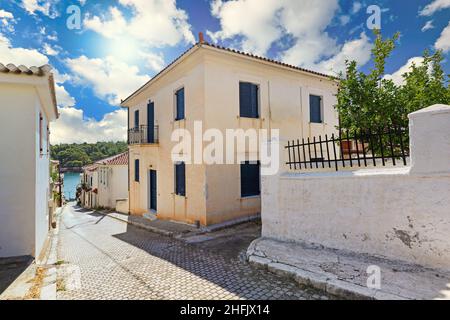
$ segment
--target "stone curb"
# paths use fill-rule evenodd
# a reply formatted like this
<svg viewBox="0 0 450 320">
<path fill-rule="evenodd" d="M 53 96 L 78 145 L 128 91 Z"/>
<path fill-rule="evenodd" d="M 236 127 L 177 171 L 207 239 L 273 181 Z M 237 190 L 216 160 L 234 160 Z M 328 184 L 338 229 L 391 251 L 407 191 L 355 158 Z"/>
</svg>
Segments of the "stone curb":
<svg viewBox="0 0 450 320">
<path fill-rule="evenodd" d="M 173 238 L 175 238 L 177 234 L 176 233 L 149 226 L 141 223 L 133 222 L 115 215 L 113 215 L 110 213 L 106 213 L 98 211 L 96 211 L 96 212 L 106 216 L 107 217 L 123 222 L 127 223 L 127 224 L 135 226 L 161 235 Z"/>
<path fill-rule="evenodd" d="M 407 300 L 407 298 L 400 296 L 364 287 L 334 278 L 330 278 L 325 274 L 316 273 L 269 259 L 264 253 L 257 250 L 256 247 L 260 239 L 256 239 L 249 247 L 247 253 L 247 261 L 253 266 L 271 272 L 280 276 L 292 279 L 300 285 L 312 287 L 316 289 L 321 290 L 338 297 L 351 300 Z"/>
<path fill-rule="evenodd" d="M 201 227 L 198 231 L 182 232 L 177 232 L 169 231 L 154 227 L 146 225 L 147 224 L 131 221 L 128 220 L 128 219 L 120 217 L 119 215 L 100 211 L 95 211 L 95 212 L 114 219 L 137 227 L 155 233 L 165 236 L 183 241 L 185 240 L 184 238 L 186 235 L 193 236 L 203 235 L 217 231 L 233 227 L 248 222 L 257 220 L 261 216 L 255 216 L 239 219 L 224 223 L 215 225 L 208 227 Z"/>
<path fill-rule="evenodd" d="M 56 300 L 57 296 L 57 269 L 55 266 L 57 262 L 57 249 L 58 239 L 60 220 L 60 216 L 66 206 L 64 206 L 55 210 L 57 226 L 55 229 L 51 230 L 49 247 L 46 256 L 45 263 L 43 260 L 37 265 L 46 268 L 45 276 L 43 280 L 43 284 L 40 289 L 40 300 Z"/>
</svg>

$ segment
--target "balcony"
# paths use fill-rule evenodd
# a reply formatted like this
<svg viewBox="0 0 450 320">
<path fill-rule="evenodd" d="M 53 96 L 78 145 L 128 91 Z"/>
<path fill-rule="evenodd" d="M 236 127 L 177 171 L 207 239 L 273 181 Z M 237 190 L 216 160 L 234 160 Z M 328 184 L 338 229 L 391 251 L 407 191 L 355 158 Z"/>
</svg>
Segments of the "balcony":
<svg viewBox="0 0 450 320">
<path fill-rule="evenodd" d="M 159 140 L 158 131 L 158 126 L 150 127 L 146 125 L 141 125 L 138 127 L 132 128 L 128 130 L 128 145 L 143 144 L 157 144 Z"/>
</svg>

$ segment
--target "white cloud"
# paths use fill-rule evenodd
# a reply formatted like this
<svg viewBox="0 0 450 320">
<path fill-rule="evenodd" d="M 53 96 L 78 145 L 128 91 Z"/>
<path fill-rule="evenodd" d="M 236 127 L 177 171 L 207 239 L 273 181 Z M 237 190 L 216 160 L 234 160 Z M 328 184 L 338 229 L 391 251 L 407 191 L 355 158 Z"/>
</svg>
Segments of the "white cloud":
<svg viewBox="0 0 450 320">
<path fill-rule="evenodd" d="M 39 29 L 39 33 L 43 36 L 47 38 L 48 40 L 53 41 L 57 41 L 58 39 L 57 33 L 56 31 L 52 31 L 48 33 L 46 29 L 46 27 L 42 27 Z"/>
<path fill-rule="evenodd" d="M 12 63 L 16 65 L 35 66 L 40 66 L 49 63 L 48 57 L 35 49 L 29 49 L 17 47 L 13 47 L 8 38 L 0 33 L 0 62 L 4 64 Z M 62 84 L 71 78 L 66 74 L 62 75 L 55 68 L 53 71 L 55 80 L 55 90 L 57 101 L 59 106 L 71 106 L 75 104 L 75 100 L 66 90 Z"/>
<path fill-rule="evenodd" d="M 442 50 L 446 53 L 450 51 L 450 21 L 448 25 L 444 30 L 443 30 L 440 36 L 437 40 L 435 44 L 435 48 L 439 50 Z"/>
<path fill-rule="evenodd" d="M 429 4 L 423 9 L 418 13 L 422 16 L 430 16 L 434 14 L 434 13 L 443 9 L 450 8 L 450 0 L 435 0 Z"/>
<path fill-rule="evenodd" d="M 350 21 L 350 16 L 348 15 L 343 15 L 339 17 L 340 21 L 340 23 L 342 26 L 347 25 Z"/>
<path fill-rule="evenodd" d="M 45 15 L 51 18 L 56 18 L 59 14 L 56 10 L 54 6 L 58 1 L 59 0 L 22 0 L 21 4 L 24 9 L 31 15 L 36 15 L 36 12 L 40 12 Z"/>
<path fill-rule="evenodd" d="M 14 32 L 14 25 L 16 22 L 16 21 L 13 14 L 10 12 L 0 9 L 0 30 L 6 31 L 9 32 Z"/>
<path fill-rule="evenodd" d="M 49 63 L 48 57 L 41 53 L 37 50 L 33 49 L 29 49 L 18 47 L 13 47 L 9 39 L 0 33 L 0 62 L 4 64 L 12 63 L 18 65 L 22 64 L 26 66 L 40 66 Z"/>
<path fill-rule="evenodd" d="M 168 45 L 173 46 L 184 40 L 189 43 L 195 42 L 188 19 L 187 13 L 183 10 L 177 8 L 175 0 L 118 0 L 121 5 L 131 9 L 134 13 L 132 17 L 127 20 L 120 9 L 116 7 L 110 7 L 108 11 L 108 17 L 102 16 L 93 16 L 87 15 L 84 20 L 84 24 L 85 28 L 90 29 L 108 38 L 112 38 L 119 39 L 125 37 L 132 37 L 140 41 L 144 41 L 149 46 L 163 46 Z"/>
<path fill-rule="evenodd" d="M 165 64 L 163 55 L 161 54 L 157 54 L 150 52 L 138 51 L 139 56 L 143 58 L 147 67 L 156 72 L 158 72 L 163 69 Z"/>
<path fill-rule="evenodd" d="M 53 47 L 47 43 L 44 43 L 44 44 L 43 48 L 46 55 L 48 55 L 55 56 L 59 54 L 59 49 L 55 47 Z"/>
<path fill-rule="evenodd" d="M 362 6 L 361 2 L 355 1 L 353 4 L 352 10 L 352 14 L 356 14 L 357 13 L 361 10 Z"/>
<path fill-rule="evenodd" d="M 429 20 L 431 21 L 427 21 L 425 25 L 422 27 L 421 31 L 424 32 L 426 31 L 434 28 L 433 21 L 434 20 Z"/>
<path fill-rule="evenodd" d="M 312 68 L 316 70 L 326 73 L 337 73 L 345 71 L 345 64 L 346 60 L 355 60 L 359 66 L 365 65 L 369 61 L 371 57 L 371 50 L 373 46 L 365 33 L 361 33 L 360 38 L 346 42 L 340 49 L 340 51 L 332 57 L 323 61 L 322 61 Z"/>
<path fill-rule="evenodd" d="M 59 108 L 60 117 L 57 121 L 51 124 L 51 131 L 50 140 L 52 144 L 69 143 L 79 143 L 83 142 L 94 143 L 98 141 L 126 141 L 127 123 L 127 115 L 126 111 L 122 109 L 105 114 L 103 118 L 99 121 L 92 118 L 84 118 L 83 110 L 70 107 Z"/>
<path fill-rule="evenodd" d="M 74 76 L 72 80 L 74 83 L 88 86 L 92 88 L 96 96 L 107 101 L 113 105 L 118 105 L 121 99 L 125 98 L 150 79 L 147 75 L 140 74 L 137 66 L 129 65 L 111 56 L 102 59 L 98 58 L 89 58 L 84 55 L 76 58 L 64 60 Z"/>
<path fill-rule="evenodd" d="M 55 92 L 58 106 L 65 107 L 70 106 L 74 106 L 76 103 L 75 99 L 66 91 L 65 87 L 60 84 L 56 83 L 55 86 Z"/>
<path fill-rule="evenodd" d="M 391 74 L 385 75 L 384 79 L 391 80 L 397 85 L 402 85 L 404 82 L 403 75 L 408 72 L 411 71 L 411 68 L 413 64 L 417 66 L 421 65 L 424 61 L 423 57 L 413 57 L 408 60 L 406 64 L 399 68 L 398 70 Z"/>
<path fill-rule="evenodd" d="M 242 50 L 265 56 L 272 45 L 286 36 L 292 37 L 294 43 L 291 47 L 279 55 L 282 60 L 288 63 L 304 67 L 323 67 L 326 63 L 318 64 L 322 61 L 338 61 L 343 54 L 336 56 L 341 49 L 347 48 L 350 44 L 339 46 L 336 38 L 331 37 L 325 30 L 331 23 L 335 15 L 339 10 L 338 0 L 321 0 L 321 5 L 317 5 L 317 1 L 311 0 L 268 0 L 262 5 L 260 0 L 246 0 L 228 1 L 216 0 L 211 3 L 211 13 L 220 20 L 221 29 L 215 32 L 208 30 L 207 33 L 215 43 L 220 40 L 231 40 L 238 41 Z M 364 45 L 368 40 L 365 38 L 357 44 L 362 44 L 363 50 L 367 50 L 368 46 Z M 348 23 L 349 18 L 344 17 L 340 20 L 342 24 Z M 360 55 L 366 56 L 366 51 Z"/>
<path fill-rule="evenodd" d="M 220 0 L 216 0 L 211 3 L 211 13 L 220 20 L 221 30 L 214 33 L 208 30 L 207 33 L 215 42 L 219 40 L 229 39 L 238 36 L 243 36 L 242 49 L 246 51 L 261 55 L 265 54 L 273 42 L 282 36 L 282 30 L 280 26 L 279 17 L 276 13 L 283 8 L 283 1 L 275 0 L 266 0 L 262 6 L 260 0 L 243 0 L 224 2 Z"/>
<path fill-rule="evenodd" d="M 0 18 L 13 19 L 14 19 L 14 17 L 12 13 L 4 10 L 0 9 Z"/>
</svg>

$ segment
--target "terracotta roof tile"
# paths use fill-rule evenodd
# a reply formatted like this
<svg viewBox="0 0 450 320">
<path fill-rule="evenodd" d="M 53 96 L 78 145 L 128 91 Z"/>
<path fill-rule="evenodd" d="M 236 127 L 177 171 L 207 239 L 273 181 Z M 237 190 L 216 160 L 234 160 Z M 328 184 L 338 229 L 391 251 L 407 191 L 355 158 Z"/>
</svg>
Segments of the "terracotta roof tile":
<svg viewBox="0 0 450 320">
<path fill-rule="evenodd" d="M 28 67 L 21 65 L 17 66 L 11 63 L 5 65 L 0 62 L 0 73 L 6 73 L 35 76 L 43 77 L 44 76 L 48 76 L 50 91 L 52 99 L 53 106 L 58 119 L 59 115 L 57 107 L 57 102 L 56 98 L 55 87 L 53 74 L 51 73 L 52 67 L 48 64 L 38 67 L 34 66 Z"/>
<path fill-rule="evenodd" d="M 331 79 L 336 78 L 330 75 L 307 69 L 284 63 L 280 61 L 275 60 L 265 57 L 255 55 L 241 51 L 216 45 L 205 41 L 195 44 L 185 51 L 151 79 L 124 100 L 122 100 L 122 103 L 126 101 L 138 93 L 157 78 L 194 48 L 197 47 L 203 47 L 201 46 L 209 47 L 228 52 L 267 62 L 280 66 L 303 72 L 309 73 L 314 75 L 329 78 Z"/>
<path fill-rule="evenodd" d="M 122 153 L 108 158 L 97 161 L 96 164 L 101 165 L 128 165 L 128 151 L 123 153 Z"/>
</svg>

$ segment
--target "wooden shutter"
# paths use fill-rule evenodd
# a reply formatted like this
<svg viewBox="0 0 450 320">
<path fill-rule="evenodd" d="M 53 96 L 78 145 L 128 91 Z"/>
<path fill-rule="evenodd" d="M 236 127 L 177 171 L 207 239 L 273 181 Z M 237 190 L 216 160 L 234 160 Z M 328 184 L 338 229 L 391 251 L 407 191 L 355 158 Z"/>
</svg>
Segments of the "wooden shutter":
<svg viewBox="0 0 450 320">
<path fill-rule="evenodd" d="M 139 173 L 140 167 L 139 169 L 140 162 L 139 164 L 139 159 L 135 159 L 135 181 L 138 182 L 139 182 L 140 178 Z"/>
<path fill-rule="evenodd" d="M 177 195 L 184 196 L 186 195 L 185 173 L 185 163 L 180 163 L 175 165 L 175 180 L 176 186 L 175 191 Z"/>
<path fill-rule="evenodd" d="M 259 91 L 258 85 L 246 82 L 240 82 L 239 86 L 239 90 L 240 116 L 250 118 L 259 118 L 259 95 L 258 91 Z"/>
<path fill-rule="evenodd" d="M 138 129 L 139 127 L 139 121 L 140 123 L 139 119 L 140 121 L 139 116 L 139 110 L 136 110 L 135 113 L 134 121 L 134 125 L 135 129 Z"/>
<path fill-rule="evenodd" d="M 255 196 L 260 195 L 260 166 L 259 162 L 257 163 L 251 163 L 247 161 L 241 164 L 241 197 Z"/>
<path fill-rule="evenodd" d="M 181 120 L 185 118 L 185 105 L 184 88 L 180 88 L 176 93 L 176 119 L 174 120 Z"/>
<path fill-rule="evenodd" d="M 310 122 L 313 123 L 321 123 L 323 122 L 322 115 L 321 101 L 322 97 L 314 95 L 310 95 Z"/>
</svg>

